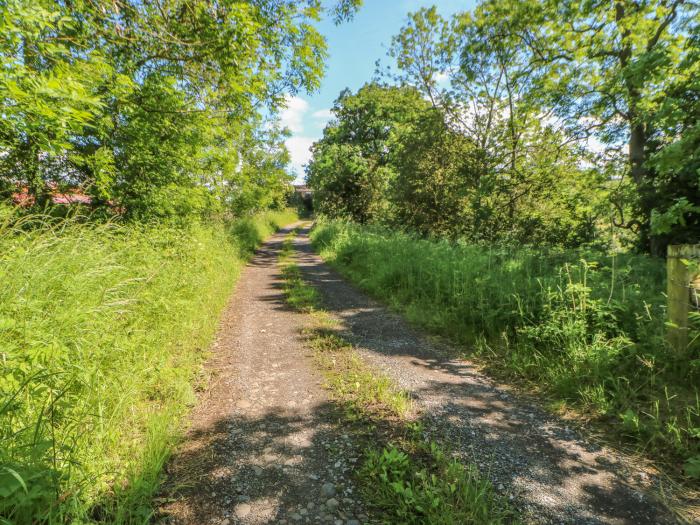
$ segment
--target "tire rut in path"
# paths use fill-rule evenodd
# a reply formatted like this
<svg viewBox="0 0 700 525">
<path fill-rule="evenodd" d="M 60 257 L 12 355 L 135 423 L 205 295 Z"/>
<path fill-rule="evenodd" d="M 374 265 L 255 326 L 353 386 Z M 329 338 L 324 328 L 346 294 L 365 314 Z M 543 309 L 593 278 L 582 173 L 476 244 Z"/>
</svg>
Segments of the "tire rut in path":
<svg viewBox="0 0 700 525">
<path fill-rule="evenodd" d="M 388 375 L 412 394 L 417 403 L 424 426 L 431 435 L 451 448 L 466 462 L 476 462 L 501 494 L 507 495 L 527 523 L 656 525 L 676 523 L 674 516 L 649 495 L 648 488 L 655 480 L 626 457 L 587 439 L 524 397 L 517 397 L 481 373 L 470 362 L 440 356 L 455 355 L 455 350 L 442 348 L 410 327 L 402 318 L 360 292 L 327 266 L 312 250 L 306 230 L 296 241 L 299 264 L 306 280 L 321 292 L 326 310 L 340 321 L 344 337 L 354 344 L 367 362 Z"/>
<path fill-rule="evenodd" d="M 277 259 L 288 227 L 272 237 L 243 271 L 234 294 L 223 315 L 208 369 L 212 377 L 207 389 L 191 416 L 191 427 L 184 442 L 170 462 L 159 515 L 160 522 L 188 525 L 201 524 L 316 523 L 353 524 L 366 519 L 355 498 L 350 473 L 360 454 L 338 425 L 339 417 L 321 385 L 319 374 L 314 371 L 311 354 L 304 346 L 300 333 L 305 316 L 289 309 L 285 303 Z"/>
</svg>

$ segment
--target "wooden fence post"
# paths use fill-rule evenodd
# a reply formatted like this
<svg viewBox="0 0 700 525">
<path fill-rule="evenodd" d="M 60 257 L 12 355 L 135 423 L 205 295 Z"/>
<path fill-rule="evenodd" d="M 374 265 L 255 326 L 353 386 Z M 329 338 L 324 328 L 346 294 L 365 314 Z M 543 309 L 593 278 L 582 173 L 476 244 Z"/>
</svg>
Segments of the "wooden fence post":
<svg viewBox="0 0 700 525">
<path fill-rule="evenodd" d="M 679 351 L 685 350 L 688 344 L 688 318 L 690 306 L 690 293 L 691 283 L 697 276 L 691 274 L 688 261 L 700 259 L 700 245 L 669 245 L 667 255 L 667 293 L 669 326 L 667 335 L 669 343 Z"/>
</svg>

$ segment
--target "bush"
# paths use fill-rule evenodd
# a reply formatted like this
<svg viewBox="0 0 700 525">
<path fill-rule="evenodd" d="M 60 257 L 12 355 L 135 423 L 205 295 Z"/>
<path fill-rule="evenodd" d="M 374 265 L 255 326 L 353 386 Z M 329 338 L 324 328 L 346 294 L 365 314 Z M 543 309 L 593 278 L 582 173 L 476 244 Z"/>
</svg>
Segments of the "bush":
<svg viewBox="0 0 700 525">
<path fill-rule="evenodd" d="M 0 389 L 0 516 L 13 523 L 74 522 L 96 521 L 110 523 L 145 522 L 150 514 L 150 498 L 158 483 L 160 470 L 178 433 L 181 417 L 195 400 L 192 387 L 216 327 L 218 317 L 243 263 L 257 243 L 278 225 L 294 218 L 290 213 L 271 213 L 240 221 L 227 228 L 220 224 L 186 226 L 97 224 L 75 220 L 51 220 L 35 216 L 20 218 L 5 209 L 0 214 Z"/>
<path fill-rule="evenodd" d="M 675 351 L 665 343 L 665 265 L 663 260 L 628 254 L 609 255 L 598 251 L 496 247 L 422 239 L 381 229 L 336 222 L 322 222 L 312 233 L 313 241 L 323 256 L 365 289 L 404 313 L 411 321 L 463 344 L 486 361 L 492 373 L 526 381 L 546 391 L 560 403 L 572 404 L 589 417 L 603 422 L 618 434 L 679 468 L 684 463 L 686 475 L 700 477 L 695 466 L 700 458 L 700 404 L 697 386 L 700 382 L 700 357 L 697 341 L 683 352 Z"/>
</svg>

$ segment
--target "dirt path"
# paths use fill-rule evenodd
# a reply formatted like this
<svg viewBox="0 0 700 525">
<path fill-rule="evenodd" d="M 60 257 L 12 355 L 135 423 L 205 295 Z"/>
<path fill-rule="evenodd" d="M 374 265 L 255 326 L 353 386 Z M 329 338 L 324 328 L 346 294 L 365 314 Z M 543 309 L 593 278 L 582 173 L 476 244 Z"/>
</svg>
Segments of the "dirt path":
<svg viewBox="0 0 700 525">
<path fill-rule="evenodd" d="M 245 270 L 233 298 L 224 315 L 209 368 L 214 378 L 192 416 L 193 425 L 187 440 L 170 465 L 165 495 L 171 501 L 160 508 L 163 522 L 182 524 L 287 523 L 327 523 L 351 525 L 368 521 L 357 498 L 350 474 L 362 452 L 343 433 L 339 415 L 323 388 L 299 333 L 306 317 L 285 307 L 277 258 L 286 230 L 273 237 Z M 478 372 L 468 362 L 445 359 L 441 349 L 409 327 L 399 316 L 392 314 L 345 282 L 313 253 L 305 231 L 295 240 L 299 263 L 307 280 L 321 291 L 328 312 L 340 320 L 345 334 L 366 360 L 390 376 L 415 396 L 427 431 L 453 448 L 466 462 L 474 460 L 531 523 L 620 524 L 657 524 L 676 523 L 670 514 L 645 494 L 644 487 L 654 481 L 612 452 L 592 444 L 537 407 L 519 400 Z"/>
<path fill-rule="evenodd" d="M 192 426 L 184 445 L 168 467 L 169 479 L 165 489 L 166 499 L 174 500 L 160 508 L 162 522 L 185 524 L 332 523 L 336 525 L 351 525 L 367 520 L 355 499 L 349 472 L 359 454 L 338 428 L 336 416 L 300 338 L 304 316 L 285 307 L 277 258 L 283 238 L 289 230 L 283 230 L 271 239 L 244 270 L 235 293 L 223 316 L 209 369 L 212 375 L 210 386 L 192 415 Z"/>
</svg>

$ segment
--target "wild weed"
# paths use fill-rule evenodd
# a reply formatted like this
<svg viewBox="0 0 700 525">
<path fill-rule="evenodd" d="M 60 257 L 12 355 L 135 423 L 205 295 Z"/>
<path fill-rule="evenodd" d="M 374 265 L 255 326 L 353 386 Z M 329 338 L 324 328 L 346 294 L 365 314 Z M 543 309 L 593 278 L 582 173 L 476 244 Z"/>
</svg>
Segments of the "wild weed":
<svg viewBox="0 0 700 525">
<path fill-rule="evenodd" d="M 491 525 L 516 522 L 512 512 L 496 494 L 490 482 L 481 476 L 476 468 L 447 457 L 438 444 L 417 439 L 407 439 L 380 449 L 373 449 L 369 451 L 359 475 L 363 482 L 364 496 L 371 505 L 381 510 L 387 523 L 451 525 L 471 524 L 476 525 Z"/>
<path fill-rule="evenodd" d="M 700 343 L 696 337 L 684 353 L 673 350 L 665 342 L 665 270 L 664 261 L 632 254 L 607 254 L 588 250 L 471 245 L 463 243 L 421 239 L 407 234 L 338 222 L 321 222 L 311 235 L 322 256 L 364 289 L 404 313 L 412 321 L 470 348 L 470 352 L 481 357 L 494 374 L 524 381 L 548 393 L 555 401 L 575 407 L 589 419 L 597 419 L 615 434 L 638 445 L 652 455 L 696 478 L 700 451 L 700 418 L 697 410 L 698 388 L 700 381 Z"/>
</svg>

